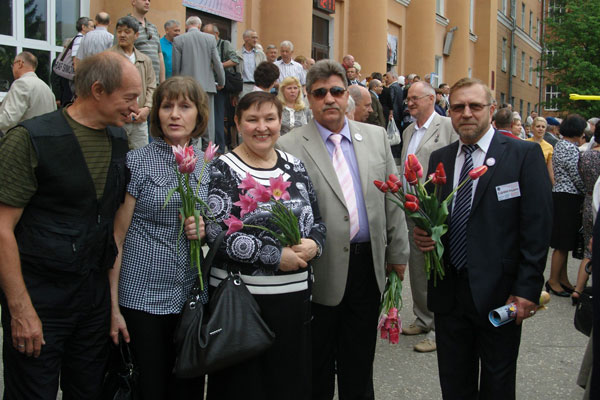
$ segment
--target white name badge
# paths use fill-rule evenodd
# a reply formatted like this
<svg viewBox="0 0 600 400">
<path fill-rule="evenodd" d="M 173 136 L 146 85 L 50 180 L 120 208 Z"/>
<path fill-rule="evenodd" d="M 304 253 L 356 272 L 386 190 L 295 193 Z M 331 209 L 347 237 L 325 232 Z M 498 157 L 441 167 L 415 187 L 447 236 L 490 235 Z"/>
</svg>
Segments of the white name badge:
<svg viewBox="0 0 600 400">
<path fill-rule="evenodd" d="M 496 189 L 498 200 L 499 201 L 515 198 L 521 196 L 520 190 L 518 181 L 504 185 L 498 186 L 497 185 Z"/>
</svg>

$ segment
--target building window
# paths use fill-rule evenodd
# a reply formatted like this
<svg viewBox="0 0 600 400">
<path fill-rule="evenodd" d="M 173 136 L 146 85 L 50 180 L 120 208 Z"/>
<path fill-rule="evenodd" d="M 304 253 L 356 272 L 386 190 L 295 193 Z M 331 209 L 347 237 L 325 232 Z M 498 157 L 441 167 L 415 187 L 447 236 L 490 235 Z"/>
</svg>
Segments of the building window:
<svg viewBox="0 0 600 400">
<path fill-rule="evenodd" d="M 553 59 L 556 53 L 556 51 L 552 49 L 545 49 L 546 60 L 545 61 L 545 68 L 548 69 L 552 69 L 556 66 L 554 66 L 554 61 Z"/>
<path fill-rule="evenodd" d="M 533 13 L 534 12 L 530 11 L 529 16 L 529 23 L 528 34 L 531 38 L 532 36 L 532 29 L 533 17 Z"/>
<path fill-rule="evenodd" d="M 510 16 L 514 19 L 516 19 L 516 0 L 511 0 L 511 9 Z"/>
<path fill-rule="evenodd" d="M 529 72 L 528 81 L 529 85 L 532 85 L 533 81 L 533 71 L 534 67 L 533 65 L 533 61 L 532 57 L 529 57 Z"/>
<path fill-rule="evenodd" d="M 507 68 L 507 40 L 506 38 L 502 38 L 502 59 L 501 70 L 504 72 L 506 72 Z"/>
<path fill-rule="evenodd" d="M 537 42 L 540 42 L 541 30 L 541 26 L 539 18 L 536 18 L 536 38 Z"/>
<path fill-rule="evenodd" d="M 312 46 L 311 55 L 315 60 L 327 59 L 331 57 L 329 42 L 330 44 L 331 28 L 331 24 L 329 19 L 313 14 Z"/>
<path fill-rule="evenodd" d="M 442 16 L 444 16 L 444 0 L 436 0 L 436 13 Z"/>
<path fill-rule="evenodd" d="M 514 46 L 511 46 L 511 73 L 513 76 L 517 76 L 516 60 L 517 56 L 516 46 L 512 45 Z"/>
<path fill-rule="evenodd" d="M 526 7 L 525 3 L 522 3 L 521 14 L 521 28 L 524 32 L 525 30 L 525 23 Z"/>
<path fill-rule="evenodd" d="M 435 59 L 434 72 L 438 80 L 438 84 L 444 82 L 443 73 L 443 57 L 441 56 L 437 56 L 436 54 Z M 433 87 L 437 87 L 437 84 L 436 86 Z"/>
<path fill-rule="evenodd" d="M 539 87 L 541 79 L 541 70 L 540 72 L 539 69 L 536 72 L 537 77 L 536 78 L 536 85 L 535 83 L 536 88 Z M 539 59 L 536 63 L 536 67 L 537 65 L 539 68 L 540 63 Z"/>
<path fill-rule="evenodd" d="M 561 93 L 559 93 L 556 85 L 546 85 L 545 100 L 545 104 L 544 109 L 550 111 L 554 111 L 558 110 L 556 99 L 559 95 Z"/>
<path fill-rule="evenodd" d="M 472 69 L 473 68 L 469 67 L 468 68 L 467 74 L 468 78 L 472 78 Z"/>
<path fill-rule="evenodd" d="M 521 115 L 523 123 L 526 119 L 527 118 L 523 116 L 523 109 L 524 101 L 521 99 L 519 102 L 519 114 Z"/>
<path fill-rule="evenodd" d="M 553 0 L 549 2 L 548 11 L 548 17 L 553 19 L 555 20 L 560 24 L 562 21 L 562 15 L 564 12 L 564 0 Z"/>
<path fill-rule="evenodd" d="M 527 116 L 530 116 L 531 112 L 531 104 L 529 101 L 527 104 Z M 527 119 L 526 117 L 525 119 Z"/>
<path fill-rule="evenodd" d="M 524 81 L 525 81 L 525 61 L 526 55 L 525 57 L 525 52 L 522 52 L 521 55 L 521 80 Z"/>
<path fill-rule="evenodd" d="M 505 93 L 501 92 L 500 95 L 500 107 L 501 107 L 505 104 L 506 100 L 506 96 Z"/>
<path fill-rule="evenodd" d="M 513 108 L 514 111 L 515 105 L 515 98 L 513 95 L 510 100 L 511 107 Z"/>
</svg>

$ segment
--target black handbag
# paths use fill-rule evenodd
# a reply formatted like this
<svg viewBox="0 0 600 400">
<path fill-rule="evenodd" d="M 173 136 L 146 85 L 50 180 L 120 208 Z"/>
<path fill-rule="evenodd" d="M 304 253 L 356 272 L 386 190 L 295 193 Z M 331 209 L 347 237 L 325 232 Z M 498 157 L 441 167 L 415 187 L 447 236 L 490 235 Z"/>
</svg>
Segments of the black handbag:
<svg viewBox="0 0 600 400">
<path fill-rule="evenodd" d="M 139 399 L 138 382 L 138 373 L 134 365 L 134 361 L 129 346 L 120 335 L 119 346 L 113 346 L 110 358 L 108 370 L 105 375 L 100 399 L 105 400 L 135 400 Z"/>
<path fill-rule="evenodd" d="M 224 90 L 228 93 L 233 95 L 237 95 L 239 93 L 243 90 L 243 81 L 241 73 L 234 68 L 233 71 L 229 69 L 225 69 L 225 83 Z M 220 44 L 220 52 L 221 60 L 223 60 L 224 43 L 223 39 Z"/>
<path fill-rule="evenodd" d="M 579 300 L 577 304 L 574 319 L 574 324 L 576 329 L 582 333 L 589 337 L 590 336 L 593 324 L 593 296 L 592 287 L 586 287 L 579 296 Z"/>
<path fill-rule="evenodd" d="M 580 228 L 577 234 L 577 239 L 576 246 L 572 253 L 573 258 L 580 259 L 581 261 L 584 257 L 585 244 L 584 242 L 583 227 L 580 227 Z"/>
<path fill-rule="evenodd" d="M 200 288 L 196 284 L 184 306 L 174 337 L 177 353 L 174 369 L 175 375 L 180 378 L 192 378 L 220 370 L 258 355 L 270 347 L 276 337 L 261 317 L 259 307 L 238 273 L 230 272 L 211 295 L 209 303 L 204 305 L 200 302 Z M 210 265 L 218 248 L 224 237 L 224 230 L 214 242 L 204 262 L 203 273 L 208 284 Z"/>
</svg>

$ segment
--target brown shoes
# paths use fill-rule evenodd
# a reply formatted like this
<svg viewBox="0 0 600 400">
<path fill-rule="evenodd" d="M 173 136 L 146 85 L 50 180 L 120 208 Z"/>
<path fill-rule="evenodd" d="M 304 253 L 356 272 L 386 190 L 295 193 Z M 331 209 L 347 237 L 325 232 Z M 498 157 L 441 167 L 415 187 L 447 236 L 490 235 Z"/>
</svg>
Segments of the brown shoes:
<svg viewBox="0 0 600 400">
<path fill-rule="evenodd" d="M 436 343 L 434 340 L 426 338 L 414 345 L 414 350 L 421 353 L 424 353 L 436 351 Z"/>
</svg>

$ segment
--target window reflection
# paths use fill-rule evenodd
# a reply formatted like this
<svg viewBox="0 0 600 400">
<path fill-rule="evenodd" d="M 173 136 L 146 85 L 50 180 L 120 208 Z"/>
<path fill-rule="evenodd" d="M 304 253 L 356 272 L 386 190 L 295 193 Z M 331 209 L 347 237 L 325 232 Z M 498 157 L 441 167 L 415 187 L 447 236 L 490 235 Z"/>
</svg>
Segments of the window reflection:
<svg viewBox="0 0 600 400">
<path fill-rule="evenodd" d="M 13 1 L 0 1 L 0 34 L 3 35 L 12 36 L 13 32 L 12 31 L 13 24 L 12 15 L 12 9 Z"/>
<path fill-rule="evenodd" d="M 80 0 L 63 0 L 56 2 L 56 45 L 61 46 L 69 38 L 76 36 L 76 22 L 80 14 Z"/>
<path fill-rule="evenodd" d="M 40 79 L 49 84 L 50 84 L 50 52 L 41 50 L 33 49 L 24 49 L 22 50 L 30 52 L 36 56 L 38 60 L 38 66 L 35 72 Z"/>
<path fill-rule="evenodd" d="M 25 37 L 30 39 L 47 40 L 46 30 L 47 20 L 47 0 L 25 0 Z"/>
<path fill-rule="evenodd" d="M 0 48 L 0 92 L 7 92 L 10 86 L 14 79 L 12 73 L 12 62 L 16 55 L 16 47 L 1 45 Z"/>
</svg>

